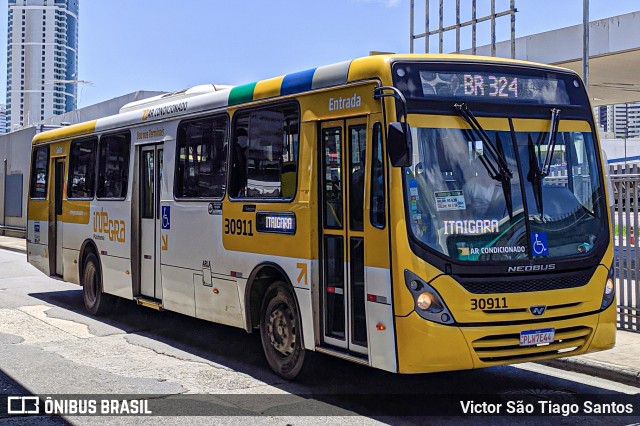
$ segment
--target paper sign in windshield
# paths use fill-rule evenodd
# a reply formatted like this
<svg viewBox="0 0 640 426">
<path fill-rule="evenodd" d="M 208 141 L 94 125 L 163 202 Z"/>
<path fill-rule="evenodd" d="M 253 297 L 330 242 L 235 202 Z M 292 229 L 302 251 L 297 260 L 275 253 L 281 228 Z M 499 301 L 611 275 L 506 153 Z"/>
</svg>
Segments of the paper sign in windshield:
<svg viewBox="0 0 640 426">
<path fill-rule="evenodd" d="M 463 193 L 460 189 L 455 191 L 439 191 L 434 193 L 435 197 L 436 207 L 437 211 L 464 210 L 466 209 L 466 205 Z"/>
</svg>

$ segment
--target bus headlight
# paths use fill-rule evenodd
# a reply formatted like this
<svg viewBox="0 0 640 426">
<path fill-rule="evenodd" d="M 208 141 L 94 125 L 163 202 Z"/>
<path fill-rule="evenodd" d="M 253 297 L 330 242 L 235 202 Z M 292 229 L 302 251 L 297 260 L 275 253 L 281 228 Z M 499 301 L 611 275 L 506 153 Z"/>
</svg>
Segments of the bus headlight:
<svg viewBox="0 0 640 426">
<path fill-rule="evenodd" d="M 416 304 L 419 308 L 425 311 L 429 309 L 431 307 L 432 303 L 432 296 L 429 292 L 424 292 L 419 295 L 417 299 Z"/>
<path fill-rule="evenodd" d="M 415 312 L 423 318 L 432 321 L 443 324 L 452 324 L 455 322 L 452 315 L 446 306 L 443 300 L 438 293 L 432 286 L 425 282 L 415 274 L 405 269 L 405 282 L 407 286 L 414 298 L 415 306 Z"/>
<path fill-rule="evenodd" d="M 601 309 L 603 310 L 607 308 L 611 305 L 615 298 L 615 290 L 614 271 L 613 264 L 609 271 L 604 287 L 601 305 Z"/>
</svg>

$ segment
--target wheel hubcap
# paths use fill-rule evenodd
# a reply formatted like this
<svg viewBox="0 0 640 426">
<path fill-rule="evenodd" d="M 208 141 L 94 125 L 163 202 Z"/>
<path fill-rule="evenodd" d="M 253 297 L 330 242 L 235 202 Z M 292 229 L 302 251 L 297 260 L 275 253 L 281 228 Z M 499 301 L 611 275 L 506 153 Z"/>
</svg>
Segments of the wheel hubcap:
<svg viewBox="0 0 640 426">
<path fill-rule="evenodd" d="M 292 311 L 287 306 L 279 305 L 271 312 L 267 326 L 270 341 L 272 346 L 280 353 L 285 356 L 289 356 L 294 352 L 296 340 L 296 332 L 294 318 Z"/>
</svg>

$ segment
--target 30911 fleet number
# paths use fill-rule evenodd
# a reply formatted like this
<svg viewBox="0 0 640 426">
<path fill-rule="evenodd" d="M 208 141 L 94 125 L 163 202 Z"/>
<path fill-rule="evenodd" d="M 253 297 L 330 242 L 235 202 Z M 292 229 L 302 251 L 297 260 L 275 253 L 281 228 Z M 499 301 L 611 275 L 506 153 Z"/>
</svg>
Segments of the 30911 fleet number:
<svg viewBox="0 0 640 426">
<path fill-rule="evenodd" d="M 226 218 L 224 221 L 224 233 L 232 235 L 253 236 L 253 220 L 234 219 L 230 219 Z"/>
<path fill-rule="evenodd" d="M 504 309 L 508 308 L 506 297 L 496 297 L 494 298 L 474 298 L 470 299 L 471 303 L 471 310 L 485 310 Z"/>
</svg>

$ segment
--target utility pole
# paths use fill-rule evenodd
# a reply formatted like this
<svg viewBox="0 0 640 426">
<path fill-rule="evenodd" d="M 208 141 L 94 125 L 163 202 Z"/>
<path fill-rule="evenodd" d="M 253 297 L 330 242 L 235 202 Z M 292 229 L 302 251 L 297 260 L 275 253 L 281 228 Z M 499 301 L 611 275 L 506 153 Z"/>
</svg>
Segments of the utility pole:
<svg viewBox="0 0 640 426">
<path fill-rule="evenodd" d="M 583 69 L 582 71 L 584 83 L 588 93 L 589 85 L 589 0 L 583 0 Z"/>
</svg>

